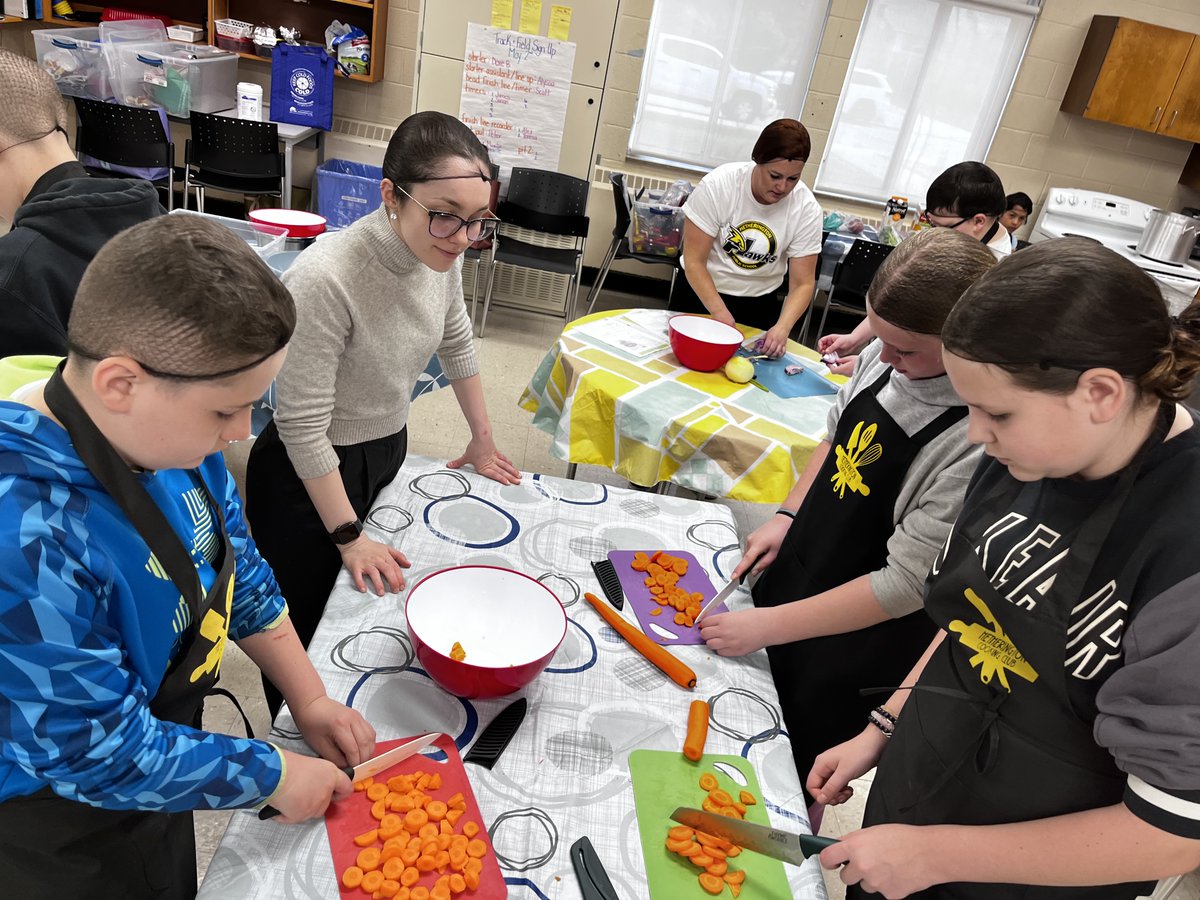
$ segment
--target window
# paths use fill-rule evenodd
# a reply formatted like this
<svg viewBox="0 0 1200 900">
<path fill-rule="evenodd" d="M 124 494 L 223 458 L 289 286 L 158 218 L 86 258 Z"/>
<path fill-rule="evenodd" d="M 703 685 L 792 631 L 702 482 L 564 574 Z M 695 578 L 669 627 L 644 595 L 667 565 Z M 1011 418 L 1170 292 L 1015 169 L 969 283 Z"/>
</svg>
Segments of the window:
<svg viewBox="0 0 1200 900">
<path fill-rule="evenodd" d="M 879 202 L 896 193 L 923 202 L 925 189 L 939 173 L 959 161 L 984 159 L 996 129 L 1042 0 L 869 0 L 816 183 L 817 192 Z"/>
<path fill-rule="evenodd" d="M 828 0 L 655 0 L 630 146 L 631 156 L 705 169 L 727 162 L 747 159 L 762 127 L 779 117 L 799 117 L 828 6 Z"/>
</svg>

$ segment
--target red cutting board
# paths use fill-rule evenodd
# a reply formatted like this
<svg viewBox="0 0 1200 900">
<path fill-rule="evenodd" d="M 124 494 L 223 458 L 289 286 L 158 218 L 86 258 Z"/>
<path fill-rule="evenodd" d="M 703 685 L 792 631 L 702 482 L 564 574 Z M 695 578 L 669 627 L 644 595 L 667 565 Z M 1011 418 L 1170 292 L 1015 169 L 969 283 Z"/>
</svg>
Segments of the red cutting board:
<svg viewBox="0 0 1200 900">
<path fill-rule="evenodd" d="M 488 852 L 483 861 L 478 890 L 457 895 L 470 900 L 503 900 L 509 895 L 464 766 L 452 738 L 444 733 L 433 743 L 448 756 L 443 762 L 419 753 L 402 761 L 374 777 L 376 782 L 385 781 L 390 777 L 420 771 L 441 774 L 443 786 L 431 795 L 443 801 L 461 791 L 467 808 L 455 827 L 458 832 L 466 821 L 474 821 L 481 826 L 476 837 L 488 844 Z M 361 848 L 354 844 L 354 838 L 377 827 L 379 822 L 371 815 L 371 805 L 363 792 L 355 792 L 351 797 L 331 804 L 326 814 L 326 824 L 338 885 L 342 898 L 367 898 L 361 888 L 348 889 L 341 884 L 342 873 L 355 863 Z M 375 749 L 376 756 L 413 738 L 377 742 Z M 431 888 L 441 874 L 435 871 L 425 874 L 417 884 Z M 375 846 L 383 846 L 380 840 Z"/>
<path fill-rule="evenodd" d="M 608 558 L 616 570 L 624 593 L 646 635 L 659 644 L 668 646 L 702 644 L 699 627 L 678 625 L 673 621 L 675 612 L 673 607 L 660 607 L 644 582 L 647 574 L 632 569 L 631 564 L 636 553 L 641 552 L 651 556 L 655 551 L 619 551 L 608 551 Z M 685 551 L 664 550 L 671 556 L 688 561 L 688 572 L 677 582 L 680 588 L 689 592 L 700 592 L 703 597 L 702 606 L 715 596 L 717 592 L 704 569 L 693 555 Z M 651 623 L 677 635 L 677 639 L 665 638 L 650 627 Z M 709 612 L 709 616 L 729 610 L 723 602 Z M 649 612 L 657 608 L 664 610 L 655 617 Z"/>
</svg>

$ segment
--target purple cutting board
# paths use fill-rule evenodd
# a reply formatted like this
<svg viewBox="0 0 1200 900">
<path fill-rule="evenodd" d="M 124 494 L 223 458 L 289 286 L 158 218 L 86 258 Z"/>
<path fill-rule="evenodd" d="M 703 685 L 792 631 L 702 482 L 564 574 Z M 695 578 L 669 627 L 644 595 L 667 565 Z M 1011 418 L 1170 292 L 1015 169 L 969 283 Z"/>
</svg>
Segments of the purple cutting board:
<svg viewBox="0 0 1200 900">
<path fill-rule="evenodd" d="M 608 551 L 608 558 L 616 570 L 625 596 L 632 607 L 645 634 L 657 643 L 667 646 L 697 644 L 703 643 L 698 626 L 685 627 L 674 622 L 675 609 L 671 607 L 660 607 L 644 582 L 647 574 L 630 568 L 636 552 L 643 552 L 651 556 L 655 550 L 641 551 Z M 699 592 L 703 595 L 702 607 L 717 593 L 704 569 L 693 555 L 687 552 L 667 549 L 663 552 L 688 561 L 688 573 L 680 578 L 678 585 L 688 592 Z M 673 640 L 659 635 L 650 627 L 652 623 L 679 636 Z M 707 615 L 729 611 L 723 602 Z M 658 616 L 649 615 L 652 608 L 660 608 L 664 611 Z"/>
</svg>

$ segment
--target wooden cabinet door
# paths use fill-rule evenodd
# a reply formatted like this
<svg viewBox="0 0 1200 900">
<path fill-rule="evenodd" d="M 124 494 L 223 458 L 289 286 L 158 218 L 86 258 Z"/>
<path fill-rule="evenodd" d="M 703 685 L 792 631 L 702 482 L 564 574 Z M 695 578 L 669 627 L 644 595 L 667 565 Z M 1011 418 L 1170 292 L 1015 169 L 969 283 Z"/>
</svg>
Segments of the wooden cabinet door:
<svg viewBox="0 0 1200 900">
<path fill-rule="evenodd" d="M 1088 103 L 1083 113 L 1084 117 L 1151 131 L 1160 128 L 1166 107 L 1193 42 L 1193 34 L 1122 18 L 1117 25 Z"/>
<path fill-rule="evenodd" d="M 1200 37 L 1193 40 L 1192 47 L 1174 88 L 1173 92 L 1165 108 L 1158 132 L 1171 137 L 1194 142 L 1200 142 Z"/>
</svg>

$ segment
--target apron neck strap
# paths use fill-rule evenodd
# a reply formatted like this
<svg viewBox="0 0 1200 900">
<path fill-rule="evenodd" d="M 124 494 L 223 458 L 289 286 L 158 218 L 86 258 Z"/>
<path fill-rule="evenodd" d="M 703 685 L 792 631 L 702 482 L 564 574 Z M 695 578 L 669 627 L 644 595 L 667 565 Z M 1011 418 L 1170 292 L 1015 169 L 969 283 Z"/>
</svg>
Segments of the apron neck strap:
<svg viewBox="0 0 1200 900">
<path fill-rule="evenodd" d="M 162 511 L 135 475 L 84 410 L 63 379 L 64 360 L 57 368 L 45 387 L 44 396 L 47 406 L 67 431 L 81 460 L 101 485 L 113 498 L 166 571 L 186 602 L 194 620 L 204 600 L 204 591 L 191 556 Z"/>
</svg>

